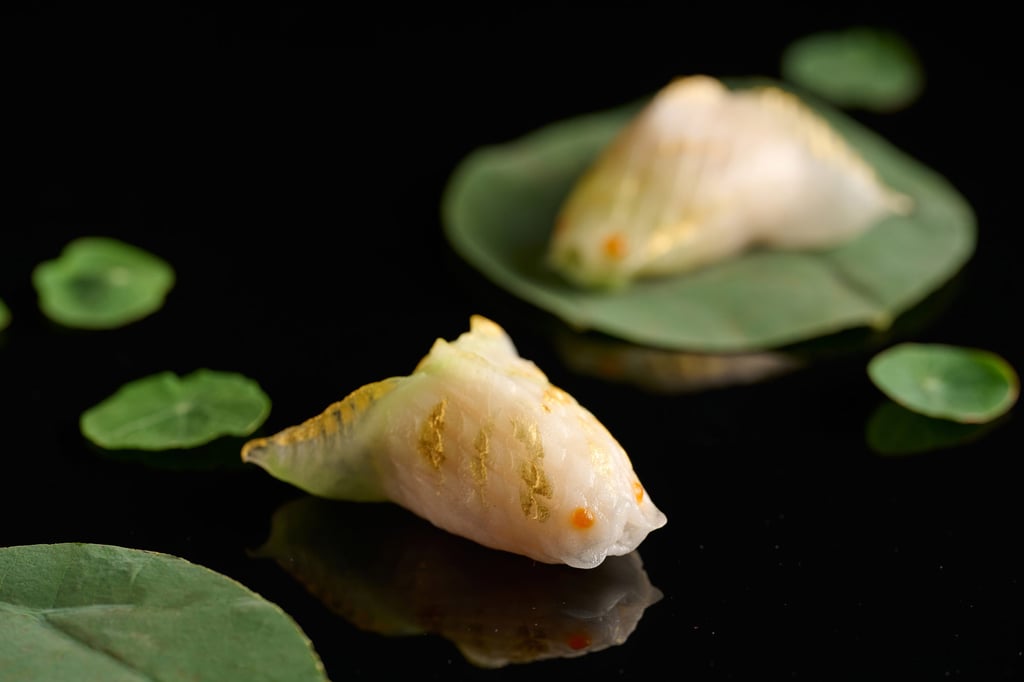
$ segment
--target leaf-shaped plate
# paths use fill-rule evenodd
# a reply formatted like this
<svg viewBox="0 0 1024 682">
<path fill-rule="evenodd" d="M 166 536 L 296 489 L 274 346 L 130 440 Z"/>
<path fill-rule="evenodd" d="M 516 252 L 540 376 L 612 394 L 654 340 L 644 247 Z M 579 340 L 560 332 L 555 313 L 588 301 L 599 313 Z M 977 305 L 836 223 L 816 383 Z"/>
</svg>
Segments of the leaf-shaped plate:
<svg viewBox="0 0 1024 682">
<path fill-rule="evenodd" d="M 160 372 L 125 384 L 112 395 L 83 413 L 80 419 L 80 427 L 84 436 L 101 448 L 115 449 L 160 450 L 195 447 L 225 435 L 247 436 L 262 424 L 270 413 L 271 401 L 256 382 L 240 374 L 203 369 L 198 369 L 182 378 L 171 372 Z"/>
<path fill-rule="evenodd" d="M 103 680 L 107 682 L 136 682 L 142 679 L 189 682 L 246 682 L 290 680 L 296 682 L 322 682 L 327 679 L 321 661 L 299 626 L 279 607 L 226 576 L 171 555 L 114 546 L 78 543 L 0 547 L 0 670 L 5 680 Z"/>
<path fill-rule="evenodd" d="M 973 210 L 949 182 L 848 117 L 806 96 L 802 96 L 875 167 L 885 183 L 915 199 L 915 209 L 910 215 L 887 218 L 860 237 L 836 249 L 816 252 L 755 251 L 691 274 L 635 282 L 621 291 L 587 291 L 569 284 L 544 265 L 544 255 L 557 210 L 581 173 L 644 102 L 555 123 L 509 143 L 478 148 L 455 168 L 442 198 L 443 227 L 451 246 L 465 260 L 505 290 L 557 316 L 576 329 L 590 329 L 639 344 L 672 349 L 711 352 L 742 352 L 769 349 L 861 326 L 885 327 L 956 274 L 974 252 L 976 226 Z M 787 87 L 767 79 L 727 80 L 731 87 L 770 84 Z"/>
</svg>

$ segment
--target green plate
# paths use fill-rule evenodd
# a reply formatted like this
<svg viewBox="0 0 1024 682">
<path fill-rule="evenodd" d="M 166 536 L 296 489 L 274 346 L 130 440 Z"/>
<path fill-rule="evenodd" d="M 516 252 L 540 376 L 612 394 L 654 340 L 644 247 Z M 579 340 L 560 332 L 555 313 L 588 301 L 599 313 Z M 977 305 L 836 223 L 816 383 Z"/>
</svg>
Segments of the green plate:
<svg viewBox="0 0 1024 682">
<path fill-rule="evenodd" d="M 455 168 L 443 195 L 441 208 L 445 235 L 455 252 L 502 289 L 557 316 L 577 330 L 594 330 L 638 344 L 672 349 L 711 352 L 741 352 L 773 348 L 857 327 L 883 328 L 953 277 L 973 254 L 977 229 L 972 208 L 948 181 L 835 109 L 802 95 L 802 99 L 824 116 L 877 170 L 884 182 L 915 199 L 915 209 L 910 215 L 887 218 L 861 236 L 837 249 L 815 252 L 756 251 L 691 274 L 638 281 L 618 292 L 588 291 L 574 287 L 544 265 L 544 254 L 557 210 L 581 173 L 645 102 L 640 102 L 555 123 L 508 143 L 476 149 Z M 793 91 L 791 87 L 765 79 L 728 81 L 731 88 L 770 83 Z"/>
</svg>

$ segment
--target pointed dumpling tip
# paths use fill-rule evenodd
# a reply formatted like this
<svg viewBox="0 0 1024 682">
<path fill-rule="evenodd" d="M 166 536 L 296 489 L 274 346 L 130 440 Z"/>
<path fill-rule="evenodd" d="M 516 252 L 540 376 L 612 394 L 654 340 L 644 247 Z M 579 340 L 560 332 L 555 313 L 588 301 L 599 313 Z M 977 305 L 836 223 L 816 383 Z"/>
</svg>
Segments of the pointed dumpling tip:
<svg viewBox="0 0 1024 682">
<path fill-rule="evenodd" d="M 727 92 L 726 86 L 719 80 L 711 76 L 702 74 L 680 76 L 673 79 L 663 91 L 665 93 L 686 93 L 686 96 L 716 98 Z"/>
<path fill-rule="evenodd" d="M 472 314 L 470 318 L 470 331 L 495 336 L 504 336 L 505 332 L 499 325 L 490 319 L 480 314 Z"/>
</svg>

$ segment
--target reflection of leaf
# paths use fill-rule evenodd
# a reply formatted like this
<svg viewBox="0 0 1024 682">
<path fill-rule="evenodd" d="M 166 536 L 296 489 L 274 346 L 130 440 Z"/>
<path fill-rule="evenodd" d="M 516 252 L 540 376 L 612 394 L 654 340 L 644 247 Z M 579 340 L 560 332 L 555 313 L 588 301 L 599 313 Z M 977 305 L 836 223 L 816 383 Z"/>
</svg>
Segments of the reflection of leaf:
<svg viewBox="0 0 1024 682">
<path fill-rule="evenodd" d="M 90 329 L 106 329 L 119 327 L 150 315 L 162 306 L 166 295 L 173 286 L 175 278 L 174 270 L 163 259 L 136 247 L 107 237 L 83 237 L 74 240 L 65 246 L 58 258 L 38 264 L 31 275 L 38 294 L 40 308 L 47 317 L 65 326 Z"/>
<path fill-rule="evenodd" d="M 982 423 L 998 417 L 1007 412 L 1016 401 L 1019 393 L 1019 380 L 1014 369 L 1000 356 L 984 350 L 940 344 L 901 343 L 880 352 L 868 364 L 868 375 L 877 387 L 891 399 L 909 409 L 931 417 L 966 423 Z"/>
<path fill-rule="evenodd" d="M 693 274 L 633 283 L 621 292 L 594 292 L 574 288 L 544 266 L 544 254 L 556 212 L 579 175 L 637 110 L 637 104 L 553 124 L 511 143 L 477 149 L 457 167 L 444 194 L 442 206 L 446 236 L 459 255 L 504 289 L 558 316 L 574 328 L 596 330 L 640 345 L 703 352 L 742 352 L 767 349 L 865 325 L 883 327 L 951 278 L 974 252 L 975 222 L 971 208 L 947 181 L 841 113 L 809 102 L 874 166 L 889 186 L 914 198 L 915 210 L 908 216 L 888 218 L 861 237 L 834 250 L 812 253 L 755 251 Z"/>
<path fill-rule="evenodd" d="M 803 87 L 838 106 L 884 112 L 895 111 L 908 105 L 918 97 L 924 85 L 924 73 L 916 52 L 904 38 L 894 31 L 868 26 L 855 26 L 843 30 L 818 32 L 796 40 L 784 50 L 781 62 L 781 73 L 786 80 Z"/>
<path fill-rule="evenodd" d="M 966 424 L 933 418 L 914 412 L 887 400 L 871 415 L 866 430 L 866 438 L 870 448 L 880 455 L 906 455 L 950 448 L 972 441 L 987 433 L 996 422 L 984 424 Z"/>
<path fill-rule="evenodd" d="M 99 446 L 110 449 L 160 450 L 196 447 L 224 435 L 247 436 L 260 426 L 269 414 L 271 403 L 257 383 L 239 374 L 200 369 L 184 377 L 179 377 L 171 372 L 161 372 L 125 384 L 111 396 L 82 414 L 80 424 L 83 435 Z"/>
<path fill-rule="evenodd" d="M 157 450 L 127 449 L 109 449 L 94 445 L 89 450 L 97 456 L 107 460 L 165 471 L 217 471 L 234 470 L 243 471 L 247 468 L 237 455 L 245 440 L 236 436 L 223 436 L 203 444 L 186 448 L 175 447 Z"/>
<path fill-rule="evenodd" d="M 555 345 L 563 362 L 573 371 L 611 381 L 628 383 L 652 392 L 669 394 L 695 392 L 764 381 L 802 367 L 803 361 L 795 355 L 772 351 L 725 354 L 704 354 L 645 347 L 602 336 L 567 331 L 555 337 Z"/>
<path fill-rule="evenodd" d="M 663 596 L 649 581 L 637 553 L 610 557 L 592 570 L 538 563 L 518 555 L 490 549 L 445 532 L 394 505 L 334 502 L 311 496 L 288 502 L 274 513 L 269 540 L 252 556 L 273 558 L 327 605 L 361 628 L 387 635 L 436 634 L 451 640 L 473 665 L 490 668 L 551 658 L 579 656 L 623 643 L 634 630 L 645 609 Z"/>
<path fill-rule="evenodd" d="M 326 681 L 320 660 L 295 622 L 277 606 L 225 576 L 171 555 L 104 545 L 67 543 L 0 548 L 0 669 L 5 680 L 103 680 L 107 682 L 134 682 L 145 679 L 188 682 Z"/>
</svg>

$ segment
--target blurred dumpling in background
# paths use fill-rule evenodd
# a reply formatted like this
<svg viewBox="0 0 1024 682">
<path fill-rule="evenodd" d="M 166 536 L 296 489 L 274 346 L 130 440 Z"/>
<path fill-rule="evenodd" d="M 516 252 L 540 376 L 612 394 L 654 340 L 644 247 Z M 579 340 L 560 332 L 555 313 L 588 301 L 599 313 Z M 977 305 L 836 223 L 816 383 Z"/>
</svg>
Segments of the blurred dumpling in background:
<svg viewBox="0 0 1024 682">
<path fill-rule="evenodd" d="M 656 95 L 617 136 L 577 182 L 562 206 L 546 253 L 549 265 L 569 280 L 583 287 L 617 287 L 637 278 L 684 273 L 733 257 L 751 248 L 816 249 L 835 247 L 857 236 L 887 216 L 910 212 L 912 200 L 883 183 L 869 164 L 822 118 L 794 95 L 772 85 L 732 90 L 711 76 L 697 75 L 676 79 Z"/>
</svg>

